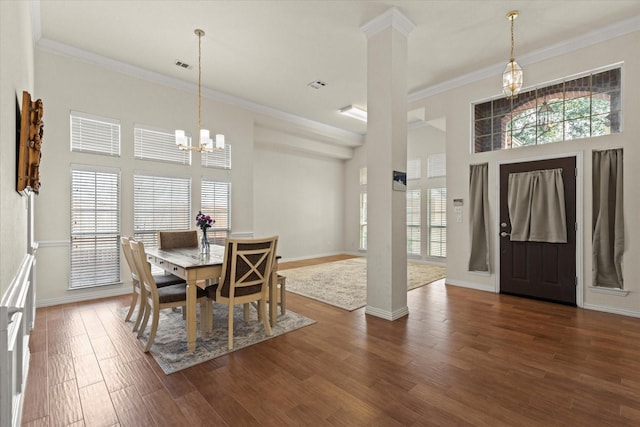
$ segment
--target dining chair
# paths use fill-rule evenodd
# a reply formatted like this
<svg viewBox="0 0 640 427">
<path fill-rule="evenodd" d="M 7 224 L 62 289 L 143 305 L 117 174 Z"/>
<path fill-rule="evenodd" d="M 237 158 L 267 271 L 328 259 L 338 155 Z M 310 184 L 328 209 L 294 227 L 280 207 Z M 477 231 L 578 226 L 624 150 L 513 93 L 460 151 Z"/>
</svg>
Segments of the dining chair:
<svg viewBox="0 0 640 427">
<path fill-rule="evenodd" d="M 198 247 L 198 236 L 196 230 L 187 230 L 183 231 L 158 231 L 158 249 L 168 249 L 183 248 Z"/>
<path fill-rule="evenodd" d="M 140 338 L 147 325 L 150 314 L 152 318 L 151 330 L 144 351 L 148 352 L 154 342 L 158 326 L 160 310 L 170 308 L 185 306 L 187 297 L 186 283 L 158 287 L 151 272 L 150 266 L 146 260 L 146 254 L 143 242 L 130 241 L 131 250 L 141 286 L 145 289 L 144 300 L 145 304 L 144 315 L 138 334 L 138 338 Z M 206 312 L 208 303 L 207 294 L 204 290 L 198 287 L 197 290 L 197 297 L 201 307 L 201 311 Z"/>
<path fill-rule="evenodd" d="M 127 237 L 121 237 L 121 244 L 125 259 L 131 273 L 133 290 L 131 302 L 129 310 L 125 318 L 125 322 L 129 321 L 135 309 L 138 304 L 138 314 L 133 328 L 133 332 L 137 331 L 144 313 L 144 306 L 145 295 L 144 287 L 140 286 L 139 274 L 137 272 L 132 253 L 130 243 L 134 239 Z M 171 274 L 160 274 L 153 276 L 157 287 L 162 287 L 186 282 L 181 278 Z"/>
<path fill-rule="evenodd" d="M 233 347 L 233 340 L 234 306 L 240 304 L 244 305 L 244 320 L 248 322 L 248 308 L 250 303 L 257 302 L 258 314 L 268 336 L 273 335 L 266 309 L 268 298 L 268 285 L 274 264 L 273 259 L 275 253 L 278 236 L 266 238 L 244 239 L 226 238 L 225 243 L 225 249 L 222 268 L 222 275 L 218 283 L 206 288 L 209 298 L 217 303 L 228 305 L 228 347 L 230 351 Z M 208 311 L 213 314 L 213 309 Z"/>
</svg>

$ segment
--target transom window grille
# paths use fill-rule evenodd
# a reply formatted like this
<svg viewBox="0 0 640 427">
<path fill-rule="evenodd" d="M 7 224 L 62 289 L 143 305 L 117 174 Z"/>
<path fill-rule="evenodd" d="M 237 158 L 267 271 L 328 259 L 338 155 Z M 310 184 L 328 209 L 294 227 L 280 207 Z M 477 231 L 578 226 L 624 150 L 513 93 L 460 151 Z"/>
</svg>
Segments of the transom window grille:
<svg viewBox="0 0 640 427">
<path fill-rule="evenodd" d="M 201 164 L 202 166 L 212 168 L 230 170 L 231 168 L 231 144 L 225 143 L 224 149 L 214 151 L 210 153 L 202 153 Z"/>
<path fill-rule="evenodd" d="M 410 255 L 421 255 L 421 190 L 417 187 L 416 189 L 407 189 L 407 253 Z"/>
<path fill-rule="evenodd" d="M 134 174 L 134 238 L 141 241 L 147 246 L 157 246 L 157 232 L 161 230 L 187 230 L 195 227 L 195 217 L 191 213 L 191 180 L 187 178 Z"/>
<path fill-rule="evenodd" d="M 621 66 L 613 69 L 589 74 L 525 92 L 512 99 L 502 98 L 474 105 L 474 153 L 498 150 L 592 137 L 621 132 L 622 110 L 621 87 Z"/>
<path fill-rule="evenodd" d="M 120 171 L 108 170 L 100 170 L 75 166 L 71 169 L 71 209 L 70 282 L 69 286 L 72 289 L 120 283 Z"/>
<path fill-rule="evenodd" d="M 156 128 L 140 124 L 136 124 L 134 130 L 134 157 L 137 159 L 158 161 L 186 165 L 191 165 L 191 150 L 179 150 L 175 142 L 175 135 L 174 131 Z"/>
<path fill-rule="evenodd" d="M 428 221 L 428 231 L 429 235 L 428 250 L 428 255 L 434 257 L 446 257 L 446 188 L 430 188 L 428 191 L 429 214 Z"/>
<path fill-rule="evenodd" d="M 207 234 L 211 243 L 219 245 L 224 245 L 225 238 L 229 237 L 231 232 L 231 224 L 230 199 L 231 183 L 217 181 L 204 177 L 201 183 L 201 211 L 205 214 L 210 216 L 216 221 L 209 230 Z"/>
<path fill-rule="evenodd" d="M 72 111 L 70 114 L 71 151 L 114 156 L 120 156 L 120 141 L 121 137 L 120 124 L 119 120 Z"/>
</svg>

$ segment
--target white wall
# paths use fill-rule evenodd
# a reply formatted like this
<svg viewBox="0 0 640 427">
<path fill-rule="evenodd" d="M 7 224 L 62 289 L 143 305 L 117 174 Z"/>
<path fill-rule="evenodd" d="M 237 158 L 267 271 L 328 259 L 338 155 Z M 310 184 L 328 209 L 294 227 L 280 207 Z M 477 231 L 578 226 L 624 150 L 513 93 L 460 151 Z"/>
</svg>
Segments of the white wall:
<svg viewBox="0 0 640 427">
<path fill-rule="evenodd" d="M 3 295 L 17 271 L 27 250 L 27 197 L 16 192 L 16 100 L 21 107 L 22 101 L 22 92 L 26 90 L 31 94 L 34 100 L 41 96 L 34 89 L 34 55 L 30 9 L 30 2 L 0 1 L 0 177 L 0 297 Z"/>
<path fill-rule="evenodd" d="M 495 253 L 498 244 L 497 225 L 497 164 L 502 161 L 515 161 L 542 156 L 560 156 L 566 153 L 581 153 L 583 161 L 577 165 L 582 173 L 582 201 L 583 215 L 579 217 L 583 256 L 579 261 L 579 284 L 584 294 L 584 307 L 640 316 L 640 284 L 636 279 L 640 274 L 640 266 L 635 260 L 640 259 L 640 248 L 637 243 L 640 226 L 634 219 L 640 206 L 640 192 L 637 184 L 640 180 L 640 170 L 635 166 L 640 159 L 640 145 L 638 139 L 640 123 L 636 118 L 640 112 L 640 82 L 637 78 L 640 74 L 640 58 L 637 47 L 640 43 L 640 33 L 636 32 L 622 37 L 577 50 L 573 52 L 524 67 L 526 86 L 533 86 L 619 62 L 624 61 L 623 74 L 623 133 L 588 139 L 555 143 L 542 146 L 475 154 L 471 154 L 471 103 L 493 97 L 500 93 L 501 79 L 499 75 L 415 102 L 412 108 L 425 106 L 427 118 L 446 117 L 448 207 L 452 208 L 452 199 L 457 198 L 468 200 L 469 164 L 489 162 L 490 242 L 493 274 L 481 275 L 468 272 L 469 236 L 468 208 L 461 223 L 456 223 L 452 210 L 448 209 L 447 283 L 494 291 L 497 279 L 495 272 L 498 266 Z M 625 248 L 623 267 L 626 289 L 630 291 L 626 297 L 595 292 L 591 287 L 591 229 L 592 225 L 591 160 L 592 150 L 624 147 L 624 186 Z"/>
<path fill-rule="evenodd" d="M 203 175 L 219 177 L 232 182 L 232 233 L 277 234 L 281 236 L 280 249 L 284 258 L 303 258 L 341 251 L 342 175 L 341 161 L 309 158 L 305 155 L 262 151 L 258 157 L 254 147 L 254 114 L 248 110 L 203 98 L 203 123 L 214 132 L 222 132 L 232 147 L 232 172 L 200 167 L 200 154 L 194 153 L 191 167 L 133 159 L 133 130 L 136 123 L 168 129 L 182 128 L 196 135 L 196 94 L 109 70 L 92 64 L 36 49 L 36 87 L 45 104 L 46 123 L 41 172 L 43 187 L 37 200 L 36 239 L 41 242 L 38 257 L 38 272 L 41 277 L 47 277 L 38 289 L 38 305 L 47 305 L 130 292 L 129 272 L 123 261 L 121 271 L 124 284 L 68 291 L 69 272 L 70 196 L 70 164 L 101 165 L 120 169 L 122 191 L 121 202 L 122 218 L 121 231 L 123 235 L 133 235 L 133 174 L 140 170 L 192 178 L 192 211 L 196 212 L 200 205 L 200 180 Z M 121 157 L 113 157 L 70 152 L 69 114 L 72 110 L 119 119 L 121 124 Z M 312 188 L 314 198 L 302 193 L 306 188 Z"/>
<path fill-rule="evenodd" d="M 261 235 L 279 235 L 278 252 L 284 259 L 297 259 L 308 258 L 309 253 L 319 256 L 342 253 L 344 246 L 343 230 L 344 226 L 344 202 L 343 192 L 344 172 L 343 161 L 331 158 L 299 154 L 280 150 L 271 146 L 256 146 L 254 168 L 255 186 L 254 213 L 256 234 Z"/>
</svg>

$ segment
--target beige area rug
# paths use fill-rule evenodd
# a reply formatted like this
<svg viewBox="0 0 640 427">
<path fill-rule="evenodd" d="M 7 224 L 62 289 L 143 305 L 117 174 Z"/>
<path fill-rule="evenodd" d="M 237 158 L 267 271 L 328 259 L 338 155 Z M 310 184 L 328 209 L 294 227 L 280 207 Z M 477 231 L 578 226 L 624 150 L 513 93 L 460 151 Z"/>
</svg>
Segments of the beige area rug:
<svg viewBox="0 0 640 427">
<path fill-rule="evenodd" d="M 298 268 L 279 271 L 279 274 L 287 277 L 285 290 L 310 298 L 350 311 L 366 306 L 366 269 L 367 263 L 366 258 L 362 257 Z M 408 290 L 414 289 L 445 277 L 446 271 L 445 267 L 409 261 L 407 270 Z"/>
</svg>

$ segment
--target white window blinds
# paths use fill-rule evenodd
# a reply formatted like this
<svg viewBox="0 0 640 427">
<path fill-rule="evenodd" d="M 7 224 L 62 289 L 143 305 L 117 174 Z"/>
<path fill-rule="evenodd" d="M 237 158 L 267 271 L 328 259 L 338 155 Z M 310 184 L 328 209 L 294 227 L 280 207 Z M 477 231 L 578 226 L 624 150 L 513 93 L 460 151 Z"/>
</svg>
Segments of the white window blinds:
<svg viewBox="0 0 640 427">
<path fill-rule="evenodd" d="M 71 207 L 70 288 L 77 288 L 112 284 L 120 282 L 120 172 L 73 168 L 71 172 Z"/>
<path fill-rule="evenodd" d="M 433 154 L 428 156 L 427 177 L 429 178 L 442 177 L 446 176 L 446 158 L 445 153 L 439 153 L 437 154 Z"/>
<path fill-rule="evenodd" d="M 430 188 L 429 193 L 429 256 L 438 257 L 446 257 L 446 188 Z"/>
<path fill-rule="evenodd" d="M 211 168 L 224 169 L 231 170 L 231 144 L 226 143 L 224 149 L 220 150 L 216 150 L 210 153 L 202 153 L 202 158 L 201 162 L 202 166 Z"/>
<path fill-rule="evenodd" d="M 217 181 L 204 177 L 201 183 L 201 209 L 203 213 L 212 217 L 215 221 L 208 234 L 213 244 L 224 244 L 224 239 L 230 235 L 231 229 L 230 194 L 231 183 Z"/>
<path fill-rule="evenodd" d="M 195 228 L 195 216 L 191 216 L 191 180 L 187 178 L 181 178 L 149 175 L 138 173 L 134 175 L 134 239 L 143 241 L 146 246 L 157 246 L 157 231 L 162 230 L 185 230 Z"/>
<path fill-rule="evenodd" d="M 407 193 L 407 253 L 411 255 L 421 255 L 421 189 L 408 189 L 406 195 Z"/>
<path fill-rule="evenodd" d="M 419 157 L 418 159 L 414 159 L 408 160 L 407 165 L 407 179 L 410 180 L 420 179 L 421 177 L 421 160 Z"/>
<path fill-rule="evenodd" d="M 361 167 L 359 170 L 359 181 L 360 185 L 367 185 L 367 167 Z"/>
<path fill-rule="evenodd" d="M 89 114 L 72 111 L 70 115 L 71 143 L 71 151 L 84 152 L 114 156 L 120 156 L 120 123 L 118 120 L 95 116 Z"/>
<path fill-rule="evenodd" d="M 156 128 L 144 125 L 136 124 L 134 130 L 134 157 L 138 159 L 159 161 L 187 165 L 191 165 L 191 151 L 187 150 L 179 150 L 175 142 L 175 132 Z"/>
</svg>

